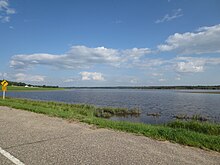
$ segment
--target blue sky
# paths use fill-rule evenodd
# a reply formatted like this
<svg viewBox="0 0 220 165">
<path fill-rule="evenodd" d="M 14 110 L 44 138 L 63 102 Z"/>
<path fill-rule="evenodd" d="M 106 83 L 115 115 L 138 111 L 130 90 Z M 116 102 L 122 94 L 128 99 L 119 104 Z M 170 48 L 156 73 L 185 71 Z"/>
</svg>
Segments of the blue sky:
<svg viewBox="0 0 220 165">
<path fill-rule="evenodd" d="M 4 78 L 9 80 L 18 81 L 34 84 L 40 84 L 66 86 L 113 86 L 124 85 L 135 86 L 144 85 L 148 86 L 157 85 L 220 85 L 220 79 L 220 0 L 214 0 L 106 0 L 4 0 L 0 0 L 0 79 Z"/>
</svg>

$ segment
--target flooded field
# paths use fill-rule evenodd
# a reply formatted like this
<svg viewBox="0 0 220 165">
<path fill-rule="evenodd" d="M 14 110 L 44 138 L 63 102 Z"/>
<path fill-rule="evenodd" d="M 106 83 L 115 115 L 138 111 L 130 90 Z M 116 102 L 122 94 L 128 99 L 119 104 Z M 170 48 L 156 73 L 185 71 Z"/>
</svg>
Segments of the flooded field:
<svg viewBox="0 0 220 165">
<path fill-rule="evenodd" d="M 114 89 L 75 89 L 73 90 L 51 91 L 25 92 L 8 92 L 7 96 L 19 98 L 25 98 L 38 100 L 53 101 L 57 101 L 69 103 L 86 104 L 90 104 L 98 106 L 124 107 L 129 108 L 137 108 L 141 110 L 141 115 L 137 116 L 128 116 L 112 117 L 111 120 L 119 120 L 126 121 L 147 123 L 154 124 L 165 123 L 175 119 L 175 116 L 182 116 L 186 115 L 190 117 L 194 115 L 200 115 L 205 117 L 210 121 L 216 122 L 220 122 L 220 94 L 202 93 L 191 93 L 191 91 L 165 90 L 154 90 Z"/>
</svg>

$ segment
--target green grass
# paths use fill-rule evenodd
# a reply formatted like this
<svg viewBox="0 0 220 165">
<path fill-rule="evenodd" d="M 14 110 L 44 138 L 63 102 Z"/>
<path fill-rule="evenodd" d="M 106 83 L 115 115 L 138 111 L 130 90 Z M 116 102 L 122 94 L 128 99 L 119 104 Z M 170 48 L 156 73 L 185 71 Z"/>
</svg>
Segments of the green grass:
<svg viewBox="0 0 220 165">
<path fill-rule="evenodd" d="M 219 136 L 220 134 L 220 125 L 218 124 L 209 123 L 205 122 L 200 122 L 193 120 L 195 121 L 191 120 L 193 121 L 176 121 L 168 123 L 167 126 L 173 128 L 180 128 L 196 132 L 203 133 L 209 135 L 215 135 Z"/>
<path fill-rule="evenodd" d="M 220 124 L 201 123 L 197 121 L 193 121 L 187 122 L 177 121 L 163 125 L 153 125 L 147 124 L 126 122 L 118 121 L 114 121 L 103 118 L 97 117 L 97 113 L 103 110 L 110 112 L 110 113 L 124 111 L 124 109 L 116 108 L 102 108 L 89 105 L 79 104 L 71 104 L 52 102 L 37 101 L 21 99 L 7 98 L 4 100 L 0 99 L 0 105 L 20 109 L 31 111 L 33 112 L 45 114 L 50 116 L 59 117 L 72 120 L 76 120 L 90 124 L 93 124 L 101 128 L 108 128 L 137 134 L 142 135 L 156 139 L 161 140 L 166 140 L 177 143 L 190 146 L 209 149 L 220 152 Z"/>
<path fill-rule="evenodd" d="M 54 90 L 62 90 L 65 88 L 50 88 L 36 87 L 29 87 L 27 88 L 23 86 L 8 86 L 7 89 L 7 91 L 39 91 Z"/>
</svg>

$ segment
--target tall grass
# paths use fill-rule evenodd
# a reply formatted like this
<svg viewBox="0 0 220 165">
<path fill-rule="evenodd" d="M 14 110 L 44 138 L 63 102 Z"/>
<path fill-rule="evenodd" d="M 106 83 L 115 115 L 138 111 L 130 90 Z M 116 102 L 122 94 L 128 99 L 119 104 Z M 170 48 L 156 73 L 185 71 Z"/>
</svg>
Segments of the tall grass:
<svg viewBox="0 0 220 165">
<path fill-rule="evenodd" d="M 0 106 L 8 106 L 14 108 L 45 114 L 51 116 L 59 117 L 72 120 L 76 120 L 90 124 L 93 124 L 97 126 L 102 128 L 106 128 L 139 134 L 156 139 L 163 140 L 168 140 L 172 142 L 201 148 L 205 148 L 213 150 L 220 152 L 220 135 L 219 131 L 220 129 L 220 125 L 216 124 L 202 123 L 194 121 L 187 122 L 177 121 L 163 125 L 154 125 L 139 123 L 135 123 L 118 121 L 114 121 L 103 118 L 97 117 L 97 114 L 101 111 L 107 111 L 110 113 L 122 113 L 123 111 L 127 113 L 127 110 L 119 108 L 98 108 L 94 106 L 82 104 L 71 104 L 52 102 L 37 101 L 21 99 L 8 98 L 5 100 L 0 99 Z"/>
<path fill-rule="evenodd" d="M 190 121 L 180 121 L 176 120 L 178 121 L 171 122 L 167 124 L 168 127 L 175 128 L 180 128 L 196 132 L 203 133 L 209 135 L 215 135 L 220 136 L 220 125 L 218 124 L 203 122 L 199 122 L 194 120 Z"/>
</svg>

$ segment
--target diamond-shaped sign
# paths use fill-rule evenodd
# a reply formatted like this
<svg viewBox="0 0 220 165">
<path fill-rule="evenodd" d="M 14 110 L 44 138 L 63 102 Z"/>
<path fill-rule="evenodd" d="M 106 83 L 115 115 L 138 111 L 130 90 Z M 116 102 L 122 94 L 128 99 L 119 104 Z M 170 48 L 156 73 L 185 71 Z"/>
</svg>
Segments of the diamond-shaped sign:
<svg viewBox="0 0 220 165">
<path fill-rule="evenodd" d="M 1 83 L 2 87 L 7 87 L 8 86 L 8 82 L 5 80 L 4 79 Z"/>
</svg>

